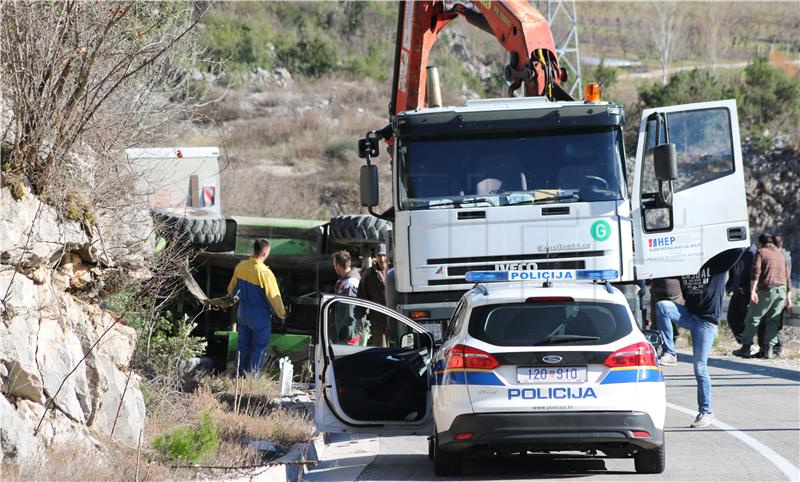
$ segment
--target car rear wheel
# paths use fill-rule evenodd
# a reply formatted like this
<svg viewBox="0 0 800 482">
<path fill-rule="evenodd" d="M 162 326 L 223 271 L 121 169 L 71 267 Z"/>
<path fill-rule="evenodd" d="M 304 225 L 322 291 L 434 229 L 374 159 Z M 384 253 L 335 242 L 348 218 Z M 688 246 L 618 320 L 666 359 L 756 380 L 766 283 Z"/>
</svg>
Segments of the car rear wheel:
<svg viewBox="0 0 800 482">
<path fill-rule="evenodd" d="M 440 449 L 438 435 L 434 435 L 433 459 L 434 463 L 434 474 L 442 476 L 456 476 L 462 474 L 463 464 L 463 458 L 461 454 L 457 452 L 448 452 Z"/>
<path fill-rule="evenodd" d="M 662 473 L 665 469 L 665 444 L 663 444 L 655 449 L 645 450 L 641 450 L 634 455 L 635 469 L 637 473 L 648 474 L 655 474 Z"/>
</svg>

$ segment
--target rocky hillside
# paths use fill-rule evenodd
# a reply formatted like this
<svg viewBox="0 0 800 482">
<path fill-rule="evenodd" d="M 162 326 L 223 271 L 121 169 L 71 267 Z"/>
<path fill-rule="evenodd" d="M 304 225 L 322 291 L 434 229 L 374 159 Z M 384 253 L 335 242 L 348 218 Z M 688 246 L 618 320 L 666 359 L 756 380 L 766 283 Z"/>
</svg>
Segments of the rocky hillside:
<svg viewBox="0 0 800 482">
<path fill-rule="evenodd" d="M 800 151 L 785 146 L 781 146 L 761 155 L 745 149 L 744 154 L 748 162 L 748 167 L 745 172 L 747 184 L 748 206 L 750 214 L 751 229 L 755 235 L 765 230 L 784 236 L 784 248 L 792 253 L 792 272 L 795 283 L 800 277 L 800 215 L 800 194 L 797 189 L 800 185 Z"/>
<path fill-rule="evenodd" d="M 26 190 L 21 200 L 16 200 L 6 187 L 0 191 L 0 293 L 0 401 L 0 459 L 35 460 L 43 449 L 62 445 L 81 448 L 80 452 L 93 457 L 102 450 L 101 440 L 112 440 L 135 448 L 145 417 L 145 408 L 138 377 L 128 366 L 135 346 L 135 332 L 91 300 L 118 276 L 135 276 L 143 267 L 141 253 L 147 250 L 150 226 L 145 212 L 137 233 L 119 231 L 109 219 L 98 220 L 98 229 L 91 237 L 79 223 L 63 221 L 50 206 L 41 203 Z"/>
</svg>

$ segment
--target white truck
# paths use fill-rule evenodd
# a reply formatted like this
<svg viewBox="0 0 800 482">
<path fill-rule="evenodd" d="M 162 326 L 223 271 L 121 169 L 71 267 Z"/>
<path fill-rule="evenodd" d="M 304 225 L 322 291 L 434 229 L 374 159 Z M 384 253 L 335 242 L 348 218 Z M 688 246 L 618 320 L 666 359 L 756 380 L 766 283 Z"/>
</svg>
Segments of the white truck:
<svg viewBox="0 0 800 482">
<path fill-rule="evenodd" d="M 541 96 L 468 101 L 464 107 L 419 108 L 393 115 L 391 129 L 392 208 L 379 216 L 393 221 L 392 258 L 395 266 L 387 281 L 387 304 L 438 334 L 438 324 L 449 319 L 461 295 L 473 286 L 463 278 L 467 271 L 506 270 L 539 270 L 539 276 L 559 278 L 576 269 L 617 270 L 615 279 L 637 313 L 635 281 L 698 273 L 705 262 L 727 250 L 750 246 L 749 230 L 736 104 L 731 100 L 650 109 L 643 112 L 633 172 L 628 171 L 622 131 L 624 116 L 622 106 L 607 102 L 551 101 Z M 372 133 L 360 143 L 360 154 L 368 159 L 361 173 L 362 204 L 372 209 L 378 204 L 378 168 L 370 160 L 377 155 L 377 141 L 389 133 Z"/>
</svg>

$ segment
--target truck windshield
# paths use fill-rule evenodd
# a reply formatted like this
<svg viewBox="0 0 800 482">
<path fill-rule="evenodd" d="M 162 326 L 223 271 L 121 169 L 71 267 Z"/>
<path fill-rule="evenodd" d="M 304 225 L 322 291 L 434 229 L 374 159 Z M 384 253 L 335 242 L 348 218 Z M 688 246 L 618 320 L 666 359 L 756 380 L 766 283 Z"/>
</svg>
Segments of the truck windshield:
<svg viewBox="0 0 800 482">
<path fill-rule="evenodd" d="M 463 138 L 399 140 L 399 176 L 401 209 L 421 209 L 486 206 L 504 206 L 545 202 L 578 202 L 616 200 L 624 197 L 622 136 L 619 128 L 608 128 L 560 132 L 529 132 L 510 135 L 483 135 Z"/>
</svg>

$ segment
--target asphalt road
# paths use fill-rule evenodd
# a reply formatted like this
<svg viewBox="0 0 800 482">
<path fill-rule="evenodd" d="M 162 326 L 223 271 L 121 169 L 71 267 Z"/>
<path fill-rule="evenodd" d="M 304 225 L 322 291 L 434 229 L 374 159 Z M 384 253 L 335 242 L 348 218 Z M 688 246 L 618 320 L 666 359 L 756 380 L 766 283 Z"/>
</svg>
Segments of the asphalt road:
<svg viewBox="0 0 800 482">
<path fill-rule="evenodd" d="M 613 480 L 800 480 L 800 361 L 775 361 L 727 359 L 711 359 L 710 366 L 713 383 L 713 406 L 717 421 L 707 429 L 688 429 L 696 413 L 696 387 L 689 354 L 680 354 L 678 366 L 665 367 L 668 406 L 666 422 L 667 468 L 663 474 L 647 476 L 636 474 L 632 460 L 592 458 L 579 455 L 537 455 L 477 458 L 466 461 L 463 477 L 451 480 L 530 480 L 571 478 Z M 425 437 L 378 438 L 349 442 L 337 452 L 323 455 L 319 472 L 306 474 L 306 480 L 377 480 L 433 480 L 432 462 L 427 458 L 427 443 Z"/>
</svg>

